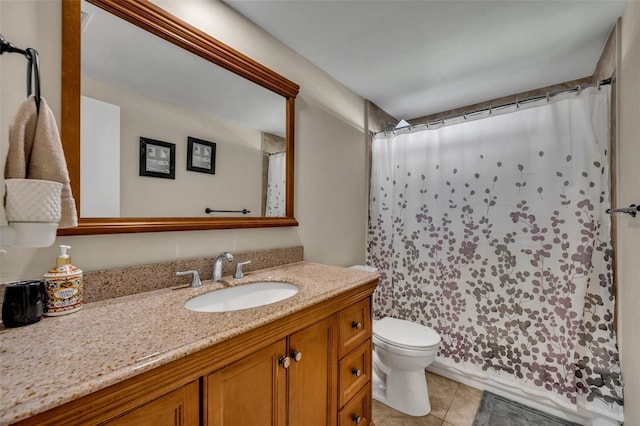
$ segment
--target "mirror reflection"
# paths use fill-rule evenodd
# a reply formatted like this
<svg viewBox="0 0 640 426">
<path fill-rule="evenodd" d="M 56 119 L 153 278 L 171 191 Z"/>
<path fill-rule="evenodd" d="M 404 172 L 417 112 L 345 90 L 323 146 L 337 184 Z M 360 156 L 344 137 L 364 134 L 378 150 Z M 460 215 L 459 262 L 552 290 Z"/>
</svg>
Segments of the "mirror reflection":
<svg viewBox="0 0 640 426">
<path fill-rule="evenodd" d="M 80 214 L 82 218 L 107 217 L 174 217 L 285 216 L 285 129 L 286 103 L 285 98 L 147 32 L 93 5 L 82 2 L 81 161 L 81 197 Z M 207 209 L 221 212 L 206 213 Z"/>
</svg>

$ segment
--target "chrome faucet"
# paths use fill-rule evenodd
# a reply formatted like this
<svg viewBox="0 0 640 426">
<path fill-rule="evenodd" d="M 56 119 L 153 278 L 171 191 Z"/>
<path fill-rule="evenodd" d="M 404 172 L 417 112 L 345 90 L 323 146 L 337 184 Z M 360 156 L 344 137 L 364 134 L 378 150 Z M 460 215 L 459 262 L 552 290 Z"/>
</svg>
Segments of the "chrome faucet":
<svg viewBox="0 0 640 426">
<path fill-rule="evenodd" d="M 189 270 L 187 271 L 180 271 L 176 272 L 177 277 L 178 276 L 187 275 L 191 274 L 192 276 L 192 280 L 190 284 L 190 287 L 195 288 L 201 287 L 202 285 L 200 277 L 198 271 L 194 270 Z"/>
<path fill-rule="evenodd" d="M 212 280 L 215 282 L 222 280 L 222 263 L 225 259 L 229 262 L 233 261 L 233 254 L 225 252 L 216 257 L 213 265 L 213 269 Z"/>
</svg>

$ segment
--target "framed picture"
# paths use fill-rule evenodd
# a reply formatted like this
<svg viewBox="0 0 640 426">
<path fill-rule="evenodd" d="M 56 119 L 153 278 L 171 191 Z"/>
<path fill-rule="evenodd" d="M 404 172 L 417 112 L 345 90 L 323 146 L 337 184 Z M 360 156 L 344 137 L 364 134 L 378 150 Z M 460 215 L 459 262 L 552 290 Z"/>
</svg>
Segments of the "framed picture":
<svg viewBox="0 0 640 426">
<path fill-rule="evenodd" d="M 140 136 L 140 148 L 139 171 L 139 176 L 147 176 L 171 179 L 175 179 L 175 144 L 165 142 L 146 138 Z"/>
<path fill-rule="evenodd" d="M 192 137 L 188 137 L 187 168 L 187 170 L 192 171 L 211 174 L 215 174 L 216 147 L 216 143 L 206 141 Z"/>
</svg>

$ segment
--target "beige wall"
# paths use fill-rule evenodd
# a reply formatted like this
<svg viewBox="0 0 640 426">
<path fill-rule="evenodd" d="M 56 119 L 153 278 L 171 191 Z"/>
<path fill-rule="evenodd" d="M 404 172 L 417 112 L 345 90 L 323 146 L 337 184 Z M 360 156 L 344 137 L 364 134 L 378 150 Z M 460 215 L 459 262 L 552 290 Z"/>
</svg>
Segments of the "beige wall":
<svg viewBox="0 0 640 426">
<path fill-rule="evenodd" d="M 296 142 L 295 208 L 300 227 L 260 229 L 176 232 L 64 237 L 58 238 L 54 247 L 39 249 L 5 248 L 9 253 L 0 256 L 0 281 L 37 277 L 53 265 L 58 243 L 72 245 L 73 263 L 87 270 L 92 270 L 190 257 L 209 256 L 224 250 L 233 251 L 304 245 L 306 260 L 341 265 L 363 263 L 367 212 L 365 164 L 364 101 L 309 62 L 221 3 L 212 1 L 166 2 L 177 14 L 243 53 L 263 63 L 301 86 L 297 102 L 295 138 Z M 19 47 L 34 47 L 40 52 L 43 75 L 43 93 L 58 118 L 60 109 L 60 1 L 23 0 L 25 1 L 1 0 L 0 5 L 0 19 L 3 35 Z M 1 149 L 6 152 L 8 120 L 24 97 L 25 59 L 17 55 L 3 55 L 0 63 Z"/>
<path fill-rule="evenodd" d="M 121 148 L 121 215 L 125 217 L 148 217 L 152 213 L 157 216 L 173 217 L 180 216 L 207 216 L 204 212 L 205 207 L 224 210 L 241 210 L 245 208 L 251 211 L 250 216 L 260 216 L 262 200 L 262 132 L 236 123 L 113 86 L 99 81 L 82 78 L 82 95 L 120 106 Z M 139 176 L 139 140 L 140 136 L 176 144 L 175 180 Z M 187 158 L 187 136 L 216 143 L 216 171 L 214 175 L 186 170 Z M 167 202 L 169 194 L 172 202 Z"/>
<path fill-rule="evenodd" d="M 618 269 L 618 328 L 623 378 L 625 385 L 625 425 L 640 425 L 640 347 L 640 317 L 638 313 L 640 306 L 640 217 L 633 218 L 625 215 L 617 219 L 617 237 L 616 258 Z M 640 2 L 635 0 L 629 2 L 622 18 L 621 68 L 619 73 L 620 93 L 620 110 L 618 181 L 618 206 L 625 206 L 640 203 Z"/>
</svg>

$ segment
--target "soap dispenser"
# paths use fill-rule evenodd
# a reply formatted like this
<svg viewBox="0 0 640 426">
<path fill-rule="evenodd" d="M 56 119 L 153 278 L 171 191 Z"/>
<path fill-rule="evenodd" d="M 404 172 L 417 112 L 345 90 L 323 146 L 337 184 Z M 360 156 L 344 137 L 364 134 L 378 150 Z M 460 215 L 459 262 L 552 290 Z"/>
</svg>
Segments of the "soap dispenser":
<svg viewBox="0 0 640 426">
<path fill-rule="evenodd" d="M 70 257 L 67 252 L 71 247 L 67 245 L 60 245 L 60 254 L 56 260 L 56 266 L 50 270 L 44 276 L 45 301 L 44 310 L 44 316 L 56 316 L 68 314 L 78 311 L 81 307 L 83 300 L 82 288 L 83 274 L 82 270 L 72 265 Z"/>
</svg>

